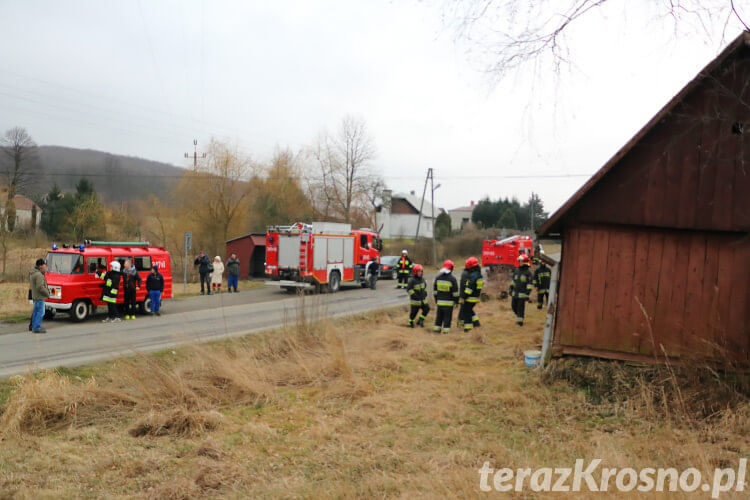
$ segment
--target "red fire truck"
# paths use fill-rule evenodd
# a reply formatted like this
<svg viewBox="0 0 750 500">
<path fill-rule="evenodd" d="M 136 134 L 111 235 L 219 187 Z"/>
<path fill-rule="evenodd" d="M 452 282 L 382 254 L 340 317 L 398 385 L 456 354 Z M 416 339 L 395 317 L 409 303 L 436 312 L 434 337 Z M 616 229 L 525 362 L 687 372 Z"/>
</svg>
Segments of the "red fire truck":
<svg viewBox="0 0 750 500">
<path fill-rule="evenodd" d="M 47 270 L 46 277 L 51 297 L 44 303 L 48 317 L 53 316 L 57 312 L 68 312 L 74 321 L 83 321 L 93 314 L 98 306 L 106 305 L 101 299 L 102 281 L 96 275 L 98 270 L 109 269 L 109 263 L 116 259 L 122 265 L 126 259 L 130 259 L 142 280 L 142 285 L 137 291 L 136 297 L 141 313 L 150 312 L 150 301 L 145 285 L 146 279 L 153 265 L 159 266 L 160 272 L 164 277 L 164 285 L 163 298 L 172 298 L 172 284 L 171 265 L 169 253 L 163 248 L 150 246 L 148 242 L 117 242 L 87 241 L 79 246 L 63 245 L 61 249 L 55 243 L 46 256 Z M 121 287 L 117 297 L 117 303 L 123 303 L 124 294 Z"/>
<path fill-rule="evenodd" d="M 520 235 L 516 235 L 501 239 L 485 239 L 482 246 L 482 266 L 487 267 L 491 270 L 496 270 L 504 268 L 513 268 L 518 267 L 518 256 L 523 253 L 529 256 L 530 259 L 533 255 L 533 241 L 531 237 Z"/>
<path fill-rule="evenodd" d="M 265 272 L 267 284 L 279 286 L 288 291 L 305 288 L 334 292 L 338 291 L 342 283 L 358 283 L 366 287 L 374 279 L 370 270 L 373 263 L 379 263 L 382 244 L 377 232 L 367 229 L 352 230 L 350 224 L 319 222 L 309 224 L 299 222 L 289 226 L 272 226 L 268 228 L 266 239 L 266 259 Z"/>
</svg>

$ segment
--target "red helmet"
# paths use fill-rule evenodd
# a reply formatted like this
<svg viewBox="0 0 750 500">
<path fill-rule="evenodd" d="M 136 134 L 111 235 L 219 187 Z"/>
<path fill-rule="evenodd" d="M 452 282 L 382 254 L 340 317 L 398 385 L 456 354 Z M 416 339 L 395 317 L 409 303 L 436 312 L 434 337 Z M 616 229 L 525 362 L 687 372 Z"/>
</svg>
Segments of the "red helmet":
<svg viewBox="0 0 750 500">
<path fill-rule="evenodd" d="M 418 275 L 423 272 L 423 267 L 419 264 L 415 264 L 413 267 L 413 273 L 416 275 Z"/>
<path fill-rule="evenodd" d="M 452 260 L 445 260 L 443 264 L 443 268 L 450 269 L 448 270 L 453 270 L 455 266 Z"/>
<path fill-rule="evenodd" d="M 465 268 L 469 269 L 475 267 L 479 265 L 478 259 L 477 258 L 472 256 L 466 260 L 465 267 Z"/>
</svg>

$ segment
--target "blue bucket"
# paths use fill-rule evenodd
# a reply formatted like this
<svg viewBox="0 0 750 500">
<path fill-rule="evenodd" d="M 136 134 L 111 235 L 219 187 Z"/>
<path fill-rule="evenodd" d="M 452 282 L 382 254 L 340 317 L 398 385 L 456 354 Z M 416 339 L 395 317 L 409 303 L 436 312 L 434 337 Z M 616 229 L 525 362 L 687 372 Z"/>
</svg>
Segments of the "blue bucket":
<svg viewBox="0 0 750 500">
<path fill-rule="evenodd" d="M 525 362 L 526 367 L 534 367 L 538 365 L 540 361 L 541 357 L 541 351 L 537 350 L 528 350 L 524 352 Z"/>
</svg>

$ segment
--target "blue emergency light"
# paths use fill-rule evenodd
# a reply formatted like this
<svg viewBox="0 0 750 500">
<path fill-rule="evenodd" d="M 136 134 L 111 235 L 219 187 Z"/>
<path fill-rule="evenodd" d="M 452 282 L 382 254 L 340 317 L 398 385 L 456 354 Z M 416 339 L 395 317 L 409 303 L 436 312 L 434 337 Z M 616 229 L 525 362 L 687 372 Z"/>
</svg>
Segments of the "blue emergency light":
<svg viewBox="0 0 750 500">
<path fill-rule="evenodd" d="M 58 247 L 57 243 L 53 243 L 52 245 L 52 249 L 55 250 L 59 249 L 58 248 Z"/>
<path fill-rule="evenodd" d="M 80 244 L 79 246 L 79 250 L 80 252 L 84 252 L 85 246 L 84 244 Z"/>
</svg>

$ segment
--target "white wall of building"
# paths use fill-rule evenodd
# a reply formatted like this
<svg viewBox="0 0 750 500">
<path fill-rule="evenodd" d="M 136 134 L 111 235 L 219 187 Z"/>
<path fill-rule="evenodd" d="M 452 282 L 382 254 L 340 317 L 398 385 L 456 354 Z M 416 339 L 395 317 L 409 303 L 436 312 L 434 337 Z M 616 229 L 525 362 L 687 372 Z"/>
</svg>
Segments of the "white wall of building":
<svg viewBox="0 0 750 500">
<path fill-rule="evenodd" d="M 464 223 L 471 221 L 473 210 L 452 210 L 448 212 L 451 219 L 451 227 L 452 231 L 460 231 L 462 228 Z"/>
<path fill-rule="evenodd" d="M 393 214 L 382 211 L 376 214 L 376 218 L 378 227 L 382 227 L 380 234 L 382 238 L 414 238 L 419 220 L 418 214 Z M 433 220 L 423 216 L 419 226 L 419 233 L 420 237 L 433 238 Z"/>
<path fill-rule="evenodd" d="M 16 217 L 15 226 L 16 230 L 27 229 L 31 227 L 32 216 L 32 212 L 29 210 L 16 210 Z M 39 228 L 41 220 L 41 210 L 37 210 L 36 219 L 36 223 L 35 227 Z M 0 207 L 0 216 L 4 215 L 4 207 Z"/>
</svg>

